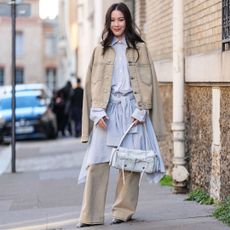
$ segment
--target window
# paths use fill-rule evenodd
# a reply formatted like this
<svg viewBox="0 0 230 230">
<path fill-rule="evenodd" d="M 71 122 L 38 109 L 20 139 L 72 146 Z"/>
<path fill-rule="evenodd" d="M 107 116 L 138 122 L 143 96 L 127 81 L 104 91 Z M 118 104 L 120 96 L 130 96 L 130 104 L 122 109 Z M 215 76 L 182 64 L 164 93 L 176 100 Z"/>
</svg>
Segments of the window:
<svg viewBox="0 0 230 230">
<path fill-rule="evenodd" d="M 57 48 L 56 37 L 53 35 L 46 35 L 45 42 L 45 56 L 48 57 L 54 57 L 57 53 Z"/>
<path fill-rule="evenodd" d="M 16 68 L 16 80 L 15 78 L 16 84 L 23 84 L 24 82 L 24 69 L 22 68 Z"/>
<path fill-rule="evenodd" d="M 230 0 L 222 0 L 222 50 L 224 51 L 230 48 Z"/>
<path fill-rule="evenodd" d="M 24 40 L 23 33 L 21 32 L 16 32 L 16 57 L 21 57 L 24 53 Z"/>
<path fill-rule="evenodd" d="M 55 88 L 56 90 L 56 68 L 47 68 L 46 71 L 46 83 L 49 90 L 50 88 L 51 93 Z"/>
<path fill-rule="evenodd" d="M 0 86 L 4 85 L 4 69 L 2 68 L 0 68 Z"/>
</svg>

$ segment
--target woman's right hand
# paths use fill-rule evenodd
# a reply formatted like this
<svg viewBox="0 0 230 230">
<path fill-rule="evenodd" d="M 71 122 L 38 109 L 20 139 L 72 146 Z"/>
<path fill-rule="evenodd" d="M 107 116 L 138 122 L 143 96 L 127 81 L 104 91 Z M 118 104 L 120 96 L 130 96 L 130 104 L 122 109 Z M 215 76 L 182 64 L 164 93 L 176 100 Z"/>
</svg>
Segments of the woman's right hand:
<svg viewBox="0 0 230 230">
<path fill-rule="evenodd" d="M 97 124 L 100 128 L 105 129 L 107 128 L 106 121 L 107 120 L 110 118 L 107 116 L 105 116 L 99 120 Z"/>
</svg>

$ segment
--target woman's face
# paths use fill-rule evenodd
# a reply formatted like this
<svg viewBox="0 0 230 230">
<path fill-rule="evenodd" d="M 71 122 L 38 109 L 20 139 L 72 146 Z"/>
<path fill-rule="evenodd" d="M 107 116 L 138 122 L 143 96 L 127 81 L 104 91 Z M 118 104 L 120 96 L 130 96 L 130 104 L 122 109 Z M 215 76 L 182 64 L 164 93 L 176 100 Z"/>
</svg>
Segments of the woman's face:
<svg viewBox="0 0 230 230">
<path fill-rule="evenodd" d="M 113 12 L 112 10 L 111 17 L 111 23 L 110 28 L 115 37 L 116 37 L 120 40 L 123 37 L 126 26 L 126 22 L 124 16 L 122 12 L 118 10 L 114 10 Z"/>
</svg>

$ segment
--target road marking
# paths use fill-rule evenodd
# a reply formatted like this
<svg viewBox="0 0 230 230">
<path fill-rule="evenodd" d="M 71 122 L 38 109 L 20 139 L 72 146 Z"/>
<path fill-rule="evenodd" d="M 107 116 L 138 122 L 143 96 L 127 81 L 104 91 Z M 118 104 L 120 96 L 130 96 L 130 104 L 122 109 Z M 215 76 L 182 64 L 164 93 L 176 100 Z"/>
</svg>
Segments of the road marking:
<svg viewBox="0 0 230 230">
<path fill-rule="evenodd" d="M 0 224 L 0 229 L 17 230 L 38 230 L 49 229 L 50 227 L 54 228 L 55 226 L 56 228 L 59 227 L 69 225 L 78 223 L 79 219 L 79 218 L 75 217 L 77 218 L 70 217 L 70 215 L 73 216 L 79 216 L 79 213 L 75 212 L 77 213 L 71 213 L 62 215 L 58 215 L 54 217 L 45 217 L 34 220 L 23 221 L 9 224 L 1 225 Z M 58 220 L 56 219 L 61 218 L 65 220 Z"/>
<path fill-rule="evenodd" d="M 79 218 L 70 218 L 72 219 L 65 220 L 55 221 L 51 223 L 45 223 L 41 224 L 26 222 L 19 222 L 14 224 L 8 225 L 0 225 L 0 229 L 17 230 L 39 230 L 56 229 L 61 229 L 71 225 L 75 227 L 79 222 Z M 18 225 L 22 225 L 24 224 L 28 226 L 13 227 L 17 224 Z M 105 213 L 105 216 L 111 216 L 111 214 L 109 213 Z M 45 221 L 53 221 L 48 219 L 50 218 L 46 218 Z M 36 221 L 41 221 L 45 219 L 40 219 Z M 29 223 L 29 227 L 28 225 Z"/>
<path fill-rule="evenodd" d="M 11 160 L 11 146 L 4 148 L 0 153 L 0 175 L 4 173 L 6 171 L 10 164 Z"/>
<path fill-rule="evenodd" d="M 4 226 L 3 227 L 7 227 L 8 230 L 44 230 L 42 229 L 46 230 L 52 228 L 60 228 L 67 225 L 76 225 L 78 223 L 79 219 L 80 218 L 75 218 L 67 220 L 53 222 L 53 223 L 36 224 L 29 225 L 31 226 L 14 227 Z M 1 229 L 2 226 L 0 226 Z"/>
<path fill-rule="evenodd" d="M 79 160 L 80 156 L 78 154 L 74 153 L 68 153 L 64 154 L 61 154 L 53 156 L 52 155 L 46 156 L 42 156 L 24 159 L 17 159 L 17 171 L 23 172 L 28 171 L 37 171 L 44 170 L 59 169 L 76 167 L 80 167 L 81 166 L 83 155 Z"/>
</svg>

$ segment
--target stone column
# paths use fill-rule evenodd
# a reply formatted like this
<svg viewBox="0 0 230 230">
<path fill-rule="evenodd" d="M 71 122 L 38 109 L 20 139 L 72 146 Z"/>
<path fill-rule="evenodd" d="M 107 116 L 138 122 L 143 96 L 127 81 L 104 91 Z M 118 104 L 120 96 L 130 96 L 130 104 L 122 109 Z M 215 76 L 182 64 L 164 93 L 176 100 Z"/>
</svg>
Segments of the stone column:
<svg viewBox="0 0 230 230">
<path fill-rule="evenodd" d="M 210 189 L 210 194 L 214 199 L 219 200 L 220 200 L 221 176 L 221 161 L 220 163 L 221 157 L 220 158 L 221 150 L 221 144 L 220 133 L 221 135 L 220 126 L 220 89 L 218 88 L 213 88 L 212 91 L 212 135 L 213 133 L 212 142 L 212 168 L 211 172 Z"/>
</svg>

